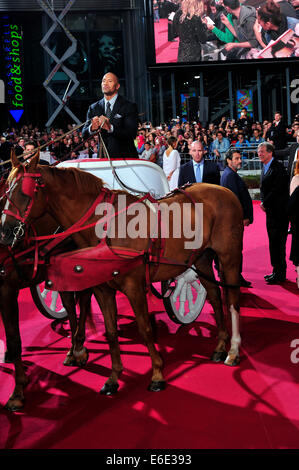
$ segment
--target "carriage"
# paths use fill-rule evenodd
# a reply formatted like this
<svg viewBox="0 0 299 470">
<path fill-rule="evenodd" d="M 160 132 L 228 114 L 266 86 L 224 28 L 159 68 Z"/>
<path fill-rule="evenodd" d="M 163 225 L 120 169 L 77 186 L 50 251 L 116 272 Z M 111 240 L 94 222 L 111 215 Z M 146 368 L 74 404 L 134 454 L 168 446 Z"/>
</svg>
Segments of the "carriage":
<svg viewBox="0 0 299 470">
<path fill-rule="evenodd" d="M 127 189 L 131 194 L 149 193 L 153 198 L 158 199 L 166 195 L 169 191 L 168 181 L 162 169 L 157 165 L 149 161 L 132 159 L 124 160 L 113 160 L 113 168 L 108 159 L 79 159 L 60 162 L 58 167 L 74 167 L 89 172 L 103 180 L 110 189 Z M 200 282 L 195 271 L 188 268 L 184 273 L 173 279 L 155 286 L 153 293 L 159 297 L 163 293 L 163 303 L 167 314 L 175 323 L 188 324 L 195 320 L 201 312 L 206 299 L 206 290 Z M 46 288 L 44 283 L 31 287 L 31 293 L 36 306 L 43 315 L 50 319 L 57 320 L 64 320 L 67 316 L 58 292 Z"/>
</svg>

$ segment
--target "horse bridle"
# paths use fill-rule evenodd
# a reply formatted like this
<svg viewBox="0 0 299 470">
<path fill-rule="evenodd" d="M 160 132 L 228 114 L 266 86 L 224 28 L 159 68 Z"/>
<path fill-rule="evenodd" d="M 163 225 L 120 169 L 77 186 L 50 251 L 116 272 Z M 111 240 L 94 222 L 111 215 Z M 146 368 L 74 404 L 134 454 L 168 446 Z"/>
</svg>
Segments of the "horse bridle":
<svg viewBox="0 0 299 470">
<path fill-rule="evenodd" d="M 23 237 L 25 233 L 25 227 L 28 221 L 28 218 L 31 212 L 35 197 L 39 189 L 45 187 L 43 182 L 41 173 L 31 173 L 27 171 L 25 166 L 24 171 L 24 175 L 20 174 L 16 179 L 14 185 L 23 178 L 22 183 L 21 190 L 24 196 L 29 198 L 23 217 L 18 207 L 14 204 L 10 198 L 10 191 L 12 191 L 14 186 L 8 190 L 5 196 L 11 205 L 15 208 L 16 212 L 14 212 L 8 209 L 5 209 L 1 212 L 4 214 L 13 217 L 19 221 L 18 225 L 13 229 L 13 234 L 14 238 L 11 246 L 13 247 L 17 241 Z"/>
</svg>

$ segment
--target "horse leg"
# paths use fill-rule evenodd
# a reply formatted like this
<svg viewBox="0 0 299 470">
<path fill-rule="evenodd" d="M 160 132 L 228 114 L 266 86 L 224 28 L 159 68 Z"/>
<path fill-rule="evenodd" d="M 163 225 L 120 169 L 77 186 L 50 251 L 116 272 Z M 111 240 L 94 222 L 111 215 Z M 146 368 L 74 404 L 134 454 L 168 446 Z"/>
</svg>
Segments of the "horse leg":
<svg viewBox="0 0 299 470">
<path fill-rule="evenodd" d="M 91 316 L 91 303 L 92 289 L 87 289 L 76 294 L 79 299 L 80 312 L 78 326 L 74 338 L 73 349 L 73 353 L 77 366 L 83 366 L 87 363 L 89 355 L 88 351 L 86 347 L 84 347 L 85 337 L 85 332 L 86 318 Z"/>
<path fill-rule="evenodd" d="M 75 296 L 73 292 L 61 292 L 60 294 L 63 305 L 67 312 L 71 330 L 72 340 L 72 345 L 64 361 L 64 365 L 69 366 L 78 366 L 80 367 L 86 365 L 89 355 L 87 348 L 83 346 L 85 339 L 85 325 L 87 316 L 91 311 L 91 299 L 92 291 L 87 289 L 76 294 L 79 298 L 80 310 L 79 321 L 77 320 Z"/>
<path fill-rule="evenodd" d="M 21 356 L 21 341 L 19 327 L 19 322 L 18 295 L 19 291 L 15 287 L 2 283 L 0 294 L 0 309 L 2 314 L 2 318 L 5 330 L 7 351 L 5 356 L 6 362 L 14 363 L 15 375 L 15 387 L 13 392 L 5 406 L 5 408 L 11 411 L 19 411 L 24 405 L 24 389 L 28 382 Z"/>
<path fill-rule="evenodd" d="M 139 331 L 148 350 L 152 361 L 152 379 L 150 385 L 148 386 L 148 390 L 153 391 L 160 391 L 165 389 L 166 383 L 162 373 L 163 361 L 154 344 L 153 333 L 148 312 L 148 307 L 146 293 L 139 287 L 130 283 L 128 287 L 124 290 L 129 300 L 135 314 Z"/>
<path fill-rule="evenodd" d="M 111 395 L 116 393 L 119 387 L 118 380 L 122 372 L 123 368 L 121 360 L 117 329 L 117 314 L 116 295 L 116 291 L 107 285 L 103 284 L 93 289 L 93 293 L 98 303 L 103 315 L 105 324 L 106 336 L 108 342 L 112 365 L 111 374 L 100 391 L 101 394 L 107 395 Z"/>
<path fill-rule="evenodd" d="M 60 292 L 61 300 L 64 307 L 67 313 L 71 331 L 71 337 L 72 345 L 66 356 L 66 357 L 63 363 L 66 366 L 76 366 L 76 360 L 74 354 L 73 355 L 75 333 L 76 333 L 78 324 L 77 320 L 76 309 L 76 305 L 74 296 L 74 292 Z"/>
<path fill-rule="evenodd" d="M 227 357 L 226 346 L 229 336 L 225 323 L 222 303 L 221 290 L 217 285 L 201 277 L 200 280 L 207 292 L 207 295 L 215 314 L 215 318 L 218 331 L 218 343 L 212 355 L 211 360 L 216 363 L 224 361 Z M 215 280 L 213 265 L 214 253 L 207 249 L 195 263 L 196 267 L 208 277 Z"/>
<path fill-rule="evenodd" d="M 241 338 L 239 328 L 239 307 L 240 288 L 226 288 L 226 299 L 228 311 L 231 316 L 232 333 L 231 340 L 231 346 L 224 364 L 231 366 L 236 366 L 240 362 L 239 351 L 241 343 Z M 234 257 L 232 253 L 220 256 L 220 260 L 223 279 L 226 284 L 235 285 L 239 285 L 240 277 L 240 263 L 238 257 Z"/>
</svg>

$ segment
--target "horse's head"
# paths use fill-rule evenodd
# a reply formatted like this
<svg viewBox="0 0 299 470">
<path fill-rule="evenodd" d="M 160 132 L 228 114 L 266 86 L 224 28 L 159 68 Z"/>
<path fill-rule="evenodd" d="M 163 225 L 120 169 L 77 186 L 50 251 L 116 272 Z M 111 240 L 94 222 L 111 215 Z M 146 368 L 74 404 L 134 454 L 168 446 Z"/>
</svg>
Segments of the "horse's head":
<svg viewBox="0 0 299 470">
<path fill-rule="evenodd" d="M 41 174 L 37 166 L 39 161 L 39 152 L 36 153 L 30 160 L 23 164 L 19 160 L 12 149 L 11 156 L 12 169 L 7 180 L 7 190 L 2 203 L 4 206 L 1 216 L 1 222 L 0 243 L 5 245 L 14 246 L 17 241 L 24 238 L 26 226 L 30 225 L 33 220 L 41 216 L 45 210 L 45 199 L 39 190 L 43 185 Z"/>
</svg>

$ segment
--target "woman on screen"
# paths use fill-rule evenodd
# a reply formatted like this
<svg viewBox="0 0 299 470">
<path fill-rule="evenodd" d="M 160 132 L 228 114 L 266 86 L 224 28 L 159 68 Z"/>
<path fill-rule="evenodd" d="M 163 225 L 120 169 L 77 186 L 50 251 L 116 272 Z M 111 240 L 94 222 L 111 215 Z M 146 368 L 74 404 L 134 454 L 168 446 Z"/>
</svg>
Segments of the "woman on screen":
<svg viewBox="0 0 299 470">
<path fill-rule="evenodd" d="M 277 40 L 283 33 L 289 29 L 295 30 L 295 28 L 299 21 L 298 19 L 291 17 L 287 17 L 281 13 L 279 6 L 275 4 L 273 0 L 266 0 L 268 1 L 257 10 L 257 16 L 259 25 L 262 27 L 262 35 L 264 43 L 268 45 L 271 40 Z"/>
<path fill-rule="evenodd" d="M 201 45 L 207 41 L 207 30 L 201 19 L 204 12 L 204 2 L 201 0 L 182 0 L 181 7 L 175 14 L 173 21 L 173 29 L 175 37 L 179 37 L 180 42 L 179 44 L 178 57 L 177 62 L 196 62 L 201 61 Z"/>
</svg>

